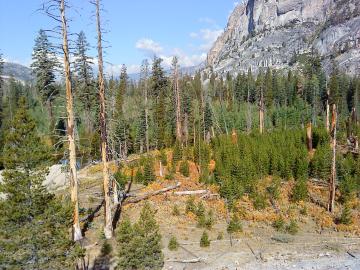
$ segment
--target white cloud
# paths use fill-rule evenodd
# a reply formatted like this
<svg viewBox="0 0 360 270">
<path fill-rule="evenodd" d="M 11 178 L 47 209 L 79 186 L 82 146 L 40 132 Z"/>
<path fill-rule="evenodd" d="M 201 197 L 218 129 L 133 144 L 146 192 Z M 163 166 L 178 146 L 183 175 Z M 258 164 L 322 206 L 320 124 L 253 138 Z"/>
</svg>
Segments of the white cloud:
<svg viewBox="0 0 360 270">
<path fill-rule="evenodd" d="M 202 43 L 199 47 L 199 50 L 202 51 L 208 51 L 212 46 L 217 39 L 223 32 L 223 30 L 219 29 L 215 29 L 205 28 L 207 29 L 202 29 L 197 33 L 191 33 L 190 36 L 191 37 L 194 39 L 199 39 L 203 42 Z"/>
<path fill-rule="evenodd" d="M 173 56 L 177 56 L 179 61 L 179 65 L 182 67 L 189 67 L 198 65 L 204 61 L 206 60 L 207 55 L 205 52 L 197 54 L 187 54 L 180 49 L 179 48 L 175 48 L 170 55 L 160 55 L 160 56 L 163 60 L 163 62 L 164 66 L 168 68 L 171 67 Z"/>
<path fill-rule="evenodd" d="M 145 53 L 153 55 L 154 54 L 158 54 L 162 52 L 163 51 L 163 47 L 158 43 L 154 41 L 151 39 L 145 38 L 139 39 L 136 43 L 135 47 L 140 50 L 144 51 Z"/>
<path fill-rule="evenodd" d="M 118 77 L 120 74 L 122 66 L 122 64 L 118 65 L 108 64 L 105 69 L 105 74 L 106 74 L 111 77 L 111 76 Z M 131 65 L 126 66 L 128 75 L 129 74 L 135 74 L 140 72 L 141 66 L 142 65 L 133 64 Z"/>
</svg>

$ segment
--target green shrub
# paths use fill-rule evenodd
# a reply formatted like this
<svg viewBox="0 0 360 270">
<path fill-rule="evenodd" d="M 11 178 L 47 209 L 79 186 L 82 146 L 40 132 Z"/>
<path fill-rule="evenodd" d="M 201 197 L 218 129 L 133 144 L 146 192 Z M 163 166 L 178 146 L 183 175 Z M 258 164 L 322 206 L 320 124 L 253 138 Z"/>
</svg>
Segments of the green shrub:
<svg viewBox="0 0 360 270">
<path fill-rule="evenodd" d="M 209 237 L 206 231 L 204 231 L 201 237 L 200 242 L 200 247 L 208 247 L 210 246 L 210 242 Z"/>
<path fill-rule="evenodd" d="M 300 214 L 306 216 L 307 214 L 307 207 L 305 206 L 300 209 Z"/>
<path fill-rule="evenodd" d="M 147 158 L 144 164 L 144 171 L 143 175 L 144 179 L 143 184 L 146 185 L 147 185 L 152 182 L 156 180 L 156 178 L 154 172 L 153 161 L 149 158 Z"/>
<path fill-rule="evenodd" d="M 176 251 L 178 249 L 179 245 L 179 244 L 176 237 L 174 236 L 172 236 L 169 241 L 168 245 L 168 249 L 172 251 Z"/>
<path fill-rule="evenodd" d="M 272 225 L 275 229 L 275 230 L 280 231 L 285 231 L 285 227 L 286 225 L 284 219 L 281 217 L 280 217 L 274 221 Z"/>
<path fill-rule="evenodd" d="M 163 268 L 164 262 L 161 246 L 161 237 L 158 225 L 154 217 L 156 215 L 147 202 L 142 209 L 138 221 L 132 225 L 129 219 L 125 219 L 120 225 L 117 231 L 118 255 L 118 267 L 121 269 L 150 269 L 159 270 Z"/>
<path fill-rule="evenodd" d="M 242 232 L 243 229 L 242 226 L 241 222 L 238 216 L 238 215 L 235 214 L 231 219 L 228 225 L 227 230 L 228 233 L 233 233 Z"/>
<path fill-rule="evenodd" d="M 341 181 L 339 187 L 341 194 L 341 202 L 346 203 L 350 200 L 355 197 L 356 194 L 355 194 L 358 188 L 356 181 L 354 178 L 355 177 L 347 176 Z"/>
<path fill-rule="evenodd" d="M 188 161 L 186 160 L 185 160 L 180 163 L 180 167 L 179 170 L 182 175 L 186 177 L 189 177 L 190 176 L 189 165 Z"/>
<path fill-rule="evenodd" d="M 124 189 L 126 184 L 127 184 L 128 180 L 128 177 L 124 174 L 122 172 L 120 168 L 119 168 L 115 174 L 113 175 L 115 180 L 119 185 L 121 189 Z"/>
<path fill-rule="evenodd" d="M 195 204 L 195 197 L 193 196 L 191 196 L 187 199 L 186 204 L 186 208 L 185 212 L 187 213 L 191 213 L 189 212 L 196 214 L 197 210 L 197 208 Z"/>
<path fill-rule="evenodd" d="M 257 193 L 255 193 L 252 197 L 254 208 L 257 210 L 262 210 L 266 208 L 267 207 L 267 203 L 266 198 L 264 195 Z"/>
<path fill-rule="evenodd" d="M 135 178 L 135 182 L 138 183 L 144 183 L 144 176 L 142 170 L 140 168 L 136 171 Z"/>
<path fill-rule="evenodd" d="M 159 154 L 159 157 L 158 157 L 161 162 L 163 166 L 167 166 L 168 162 L 167 164 L 167 156 L 165 150 L 161 150 Z"/>
<path fill-rule="evenodd" d="M 173 149 L 172 158 L 172 164 L 176 166 L 177 162 L 181 160 L 183 155 L 182 154 L 182 147 L 180 142 L 178 141 L 176 141 L 176 142 Z"/>
<path fill-rule="evenodd" d="M 351 210 L 348 204 L 345 204 L 345 205 L 341 214 L 339 221 L 341 224 L 350 225 L 352 222 L 351 217 L 352 219 Z"/>
<path fill-rule="evenodd" d="M 310 166 L 310 173 L 312 177 L 320 179 L 325 180 L 327 181 L 330 176 L 331 168 L 331 159 L 332 161 L 331 155 L 332 157 L 331 149 L 329 145 L 329 143 L 323 145 L 319 145 L 316 149 L 314 156 L 311 161 Z"/>
<path fill-rule="evenodd" d="M 302 201 L 306 201 L 308 198 L 308 194 L 307 181 L 305 180 L 297 180 L 292 192 L 292 200 L 295 202 Z"/>
<path fill-rule="evenodd" d="M 205 216 L 205 207 L 202 201 L 200 201 L 197 206 L 196 211 L 197 218 L 198 217 Z"/>
<path fill-rule="evenodd" d="M 299 230 L 297 222 L 295 220 L 291 220 L 288 226 L 286 226 L 286 232 L 288 232 L 289 234 L 296 235 L 294 234 L 298 233 L 298 228 Z"/>
<path fill-rule="evenodd" d="M 170 172 L 165 175 L 165 180 L 173 180 L 174 178 L 174 173 Z"/>
<path fill-rule="evenodd" d="M 109 243 L 105 240 L 101 248 L 101 255 L 103 256 L 107 256 L 111 254 L 113 249 L 112 248 L 111 244 Z"/>
<path fill-rule="evenodd" d="M 205 224 L 206 229 L 211 230 L 214 223 L 214 218 L 213 211 L 211 210 L 209 210 L 208 215 L 206 219 Z"/>
<path fill-rule="evenodd" d="M 200 201 L 198 204 L 196 211 L 197 221 L 197 226 L 201 228 L 205 227 L 206 225 L 206 223 L 205 208 L 202 202 Z"/>
<path fill-rule="evenodd" d="M 278 199 L 280 195 L 281 178 L 277 177 L 274 177 L 272 182 L 270 186 L 266 187 L 268 188 L 266 189 L 271 198 L 276 199 Z"/>
<path fill-rule="evenodd" d="M 173 207 L 172 214 L 175 216 L 180 216 L 180 211 L 177 205 L 175 204 Z"/>
</svg>

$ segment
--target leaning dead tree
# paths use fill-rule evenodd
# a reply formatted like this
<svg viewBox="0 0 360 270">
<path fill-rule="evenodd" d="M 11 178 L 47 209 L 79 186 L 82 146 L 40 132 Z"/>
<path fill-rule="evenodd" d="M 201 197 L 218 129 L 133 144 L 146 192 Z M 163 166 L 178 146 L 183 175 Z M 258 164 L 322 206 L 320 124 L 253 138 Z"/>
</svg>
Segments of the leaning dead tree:
<svg viewBox="0 0 360 270">
<path fill-rule="evenodd" d="M 180 96 L 179 81 L 178 62 L 178 58 L 174 57 L 172 62 L 173 68 L 173 86 L 175 103 L 176 119 L 176 139 L 181 142 L 182 142 L 182 136 L 181 117 L 181 101 Z"/>
<path fill-rule="evenodd" d="M 333 104 L 332 109 L 331 129 L 332 145 L 332 158 L 331 173 L 329 187 L 329 194 L 328 211 L 332 213 L 333 213 L 335 205 L 335 201 L 336 183 L 336 150 L 337 142 L 336 138 L 337 132 L 337 113 L 336 106 L 337 105 Z"/>
<path fill-rule="evenodd" d="M 100 0 L 96 0 L 95 4 L 96 8 L 97 39 L 98 61 L 98 71 L 99 89 L 100 111 L 100 121 L 101 143 L 101 151 L 103 170 L 103 180 L 104 202 L 105 200 L 104 209 L 104 218 L 105 222 L 104 227 L 104 234 L 106 239 L 110 239 L 113 235 L 112 218 L 111 209 L 110 178 L 108 156 L 107 132 L 106 127 L 106 121 L 105 98 L 105 87 L 103 67 L 102 35 L 101 23 L 100 18 Z M 115 192 L 115 190 L 112 191 Z"/>
<path fill-rule="evenodd" d="M 67 133 L 69 148 L 69 174 L 71 190 L 71 200 L 74 208 L 73 219 L 73 237 L 74 241 L 82 240 L 82 235 L 79 222 L 79 213 L 78 190 L 78 181 L 76 167 L 76 158 L 75 133 L 75 123 L 74 119 L 73 98 L 73 91 L 71 79 L 69 52 L 68 42 L 67 23 L 65 11 L 66 5 L 64 0 L 60 0 L 58 3 L 59 5 L 61 21 L 62 37 L 63 42 L 62 47 L 63 52 L 64 68 L 65 77 L 66 95 L 67 126 Z"/>
</svg>

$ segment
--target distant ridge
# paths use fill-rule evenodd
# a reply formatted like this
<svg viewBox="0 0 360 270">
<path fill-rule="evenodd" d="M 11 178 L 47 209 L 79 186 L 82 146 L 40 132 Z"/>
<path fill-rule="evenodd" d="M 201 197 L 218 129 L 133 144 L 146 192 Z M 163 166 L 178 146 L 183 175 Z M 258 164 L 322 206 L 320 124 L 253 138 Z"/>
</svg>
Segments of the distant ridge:
<svg viewBox="0 0 360 270">
<path fill-rule="evenodd" d="M 33 81 L 34 77 L 31 72 L 31 70 L 30 68 L 20 64 L 8 62 L 4 62 L 3 78 L 7 79 L 11 77 L 12 77 L 17 80 L 24 82 L 29 82 Z"/>
</svg>

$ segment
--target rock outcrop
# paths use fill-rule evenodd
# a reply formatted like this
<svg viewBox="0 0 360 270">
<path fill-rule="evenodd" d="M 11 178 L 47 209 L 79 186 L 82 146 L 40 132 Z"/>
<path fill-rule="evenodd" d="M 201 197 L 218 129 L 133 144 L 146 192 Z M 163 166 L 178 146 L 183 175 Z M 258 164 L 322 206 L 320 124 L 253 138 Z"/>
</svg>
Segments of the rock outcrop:
<svg viewBox="0 0 360 270">
<path fill-rule="evenodd" d="M 207 66 L 219 73 L 231 72 L 235 73 L 246 71 L 250 68 L 255 72 L 261 68 L 271 67 L 279 69 L 286 68 L 293 65 L 300 55 L 316 52 L 321 56 L 322 62 L 326 71 L 329 73 L 335 61 L 340 69 L 350 74 L 360 74 L 360 0 L 248 0 L 238 5 L 230 16 L 228 24 L 224 32 L 217 40 L 208 54 L 207 61 Z"/>
</svg>

